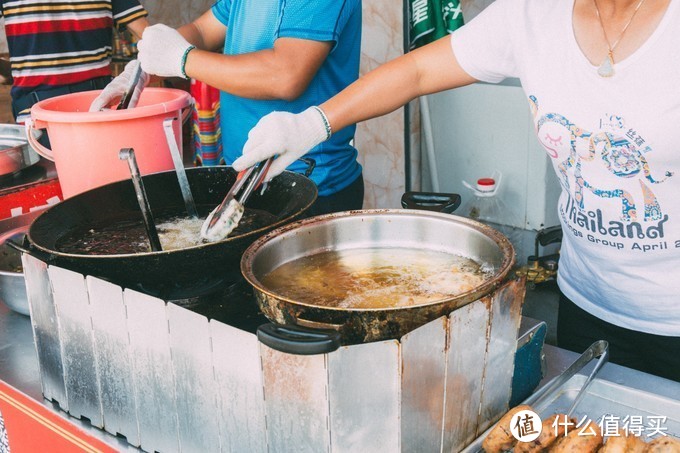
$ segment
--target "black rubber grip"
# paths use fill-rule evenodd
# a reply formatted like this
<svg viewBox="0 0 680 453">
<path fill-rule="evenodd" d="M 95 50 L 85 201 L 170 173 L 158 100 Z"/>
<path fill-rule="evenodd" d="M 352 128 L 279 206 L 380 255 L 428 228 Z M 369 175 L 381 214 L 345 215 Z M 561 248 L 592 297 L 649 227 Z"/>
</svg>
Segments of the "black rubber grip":
<svg viewBox="0 0 680 453">
<path fill-rule="evenodd" d="M 311 329 L 295 326 L 285 326 L 273 323 L 267 323 L 258 327 L 257 332 L 258 340 L 270 348 L 286 353 L 301 355 L 312 355 L 329 353 L 337 350 L 340 346 L 340 333 L 336 331 L 331 331 Z"/>
<path fill-rule="evenodd" d="M 557 225 L 540 230 L 537 234 L 537 240 L 541 246 L 545 246 L 553 243 L 557 243 L 562 241 L 563 233 L 560 225 Z"/>
<path fill-rule="evenodd" d="M 452 213 L 461 205 L 461 198 L 459 194 L 427 192 L 407 192 L 402 195 L 401 204 L 403 208 L 425 210 L 447 213 Z"/>
</svg>

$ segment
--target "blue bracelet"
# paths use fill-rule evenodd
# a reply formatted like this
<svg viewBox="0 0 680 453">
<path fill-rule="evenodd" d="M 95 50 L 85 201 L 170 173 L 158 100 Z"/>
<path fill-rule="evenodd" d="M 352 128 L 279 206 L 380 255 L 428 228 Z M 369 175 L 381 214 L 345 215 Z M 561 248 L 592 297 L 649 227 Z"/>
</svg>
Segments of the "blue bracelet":
<svg viewBox="0 0 680 453">
<path fill-rule="evenodd" d="M 189 79 L 185 71 L 186 62 L 188 55 L 191 50 L 195 49 L 195 46 L 191 45 L 185 50 L 185 51 L 182 57 L 181 62 L 181 71 L 182 75 L 185 79 Z"/>
</svg>

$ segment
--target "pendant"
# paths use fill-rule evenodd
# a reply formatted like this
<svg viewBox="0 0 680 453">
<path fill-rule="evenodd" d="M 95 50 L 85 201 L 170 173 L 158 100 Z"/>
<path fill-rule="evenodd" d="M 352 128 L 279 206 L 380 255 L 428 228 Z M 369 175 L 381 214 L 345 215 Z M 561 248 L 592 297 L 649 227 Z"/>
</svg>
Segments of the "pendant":
<svg viewBox="0 0 680 453">
<path fill-rule="evenodd" d="M 598 68 L 598 74 L 602 77 L 612 77 L 614 74 L 612 52 L 610 51 L 607 56 Z"/>
</svg>

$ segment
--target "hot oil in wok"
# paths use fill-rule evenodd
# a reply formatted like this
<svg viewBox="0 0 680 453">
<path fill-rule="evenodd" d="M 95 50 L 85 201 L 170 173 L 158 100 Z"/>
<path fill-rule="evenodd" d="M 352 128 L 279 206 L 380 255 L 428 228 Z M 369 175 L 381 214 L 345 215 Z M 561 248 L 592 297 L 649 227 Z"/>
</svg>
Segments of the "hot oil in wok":
<svg viewBox="0 0 680 453">
<path fill-rule="evenodd" d="M 103 255 L 145 253 L 151 251 L 148 238 L 141 217 L 133 220 L 108 221 L 93 225 L 87 229 L 77 229 L 68 233 L 57 242 L 56 247 L 60 252 L 91 255 Z M 159 215 L 155 219 L 159 236 L 163 250 L 176 250 L 198 245 L 200 241 L 199 233 L 205 217 L 195 218 L 173 215 Z M 265 211 L 254 209 L 246 208 L 244 215 L 230 237 L 249 232 L 270 225 L 276 221 L 276 216 Z"/>
<path fill-rule="evenodd" d="M 324 252 L 291 261 L 280 266 L 262 278 L 262 285 L 280 295 L 307 304 L 344 308 L 387 308 L 420 305 L 452 297 L 475 288 L 493 275 L 491 270 L 468 258 L 436 251 L 402 248 L 374 248 L 353 250 Z"/>
</svg>

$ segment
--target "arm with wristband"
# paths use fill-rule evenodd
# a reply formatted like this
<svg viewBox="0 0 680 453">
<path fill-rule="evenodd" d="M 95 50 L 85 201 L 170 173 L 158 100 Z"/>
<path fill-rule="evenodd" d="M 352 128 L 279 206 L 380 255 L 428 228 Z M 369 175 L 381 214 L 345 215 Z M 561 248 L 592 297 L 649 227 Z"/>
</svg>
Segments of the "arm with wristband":
<svg viewBox="0 0 680 453">
<path fill-rule="evenodd" d="M 435 42 L 404 55 L 373 70 L 321 105 L 296 114 L 284 112 L 274 112 L 262 118 L 250 132 L 241 157 L 233 163 L 234 170 L 240 171 L 272 156 L 278 155 L 267 176 L 271 179 L 285 169 L 283 164 L 295 161 L 312 148 L 328 138 L 326 132 L 336 131 L 353 124 L 391 112 L 418 96 L 475 83 L 475 79 L 465 72 L 458 63 L 451 49 L 451 37 L 447 36 Z M 432 65 L 431 61 L 437 61 L 439 65 Z M 281 164 L 275 165 L 281 159 Z"/>
</svg>

